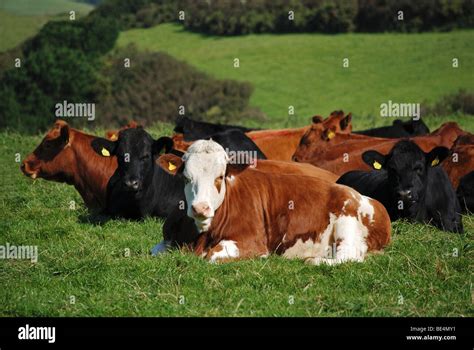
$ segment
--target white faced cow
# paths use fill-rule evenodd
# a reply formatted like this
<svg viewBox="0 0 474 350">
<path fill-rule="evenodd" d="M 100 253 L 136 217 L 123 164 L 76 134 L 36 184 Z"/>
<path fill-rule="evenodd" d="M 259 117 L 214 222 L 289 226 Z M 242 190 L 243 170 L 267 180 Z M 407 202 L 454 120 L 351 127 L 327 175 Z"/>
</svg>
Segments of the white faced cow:
<svg viewBox="0 0 474 350">
<path fill-rule="evenodd" d="M 182 158 L 171 154 L 162 155 L 159 159 L 160 166 L 171 174 L 184 177 L 188 214 L 194 221 L 200 233 L 194 252 L 211 261 L 256 257 L 265 257 L 272 253 L 280 254 L 289 258 L 302 258 L 313 264 L 327 263 L 331 264 L 349 261 L 363 261 L 368 251 L 380 250 L 389 242 L 391 230 L 390 219 L 385 209 L 379 202 L 361 195 L 353 189 L 314 177 L 263 172 L 248 166 L 231 164 L 223 148 L 213 141 L 198 140 L 192 145 Z"/>
</svg>

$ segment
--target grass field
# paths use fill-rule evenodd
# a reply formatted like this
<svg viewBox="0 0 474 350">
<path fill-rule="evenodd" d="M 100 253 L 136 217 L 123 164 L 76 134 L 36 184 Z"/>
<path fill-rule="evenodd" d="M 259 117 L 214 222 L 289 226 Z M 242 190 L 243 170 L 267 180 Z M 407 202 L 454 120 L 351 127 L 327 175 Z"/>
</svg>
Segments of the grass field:
<svg viewBox="0 0 474 350">
<path fill-rule="evenodd" d="M 216 37 L 186 32 L 179 25 L 167 24 L 147 29 L 139 29 L 123 32 L 119 39 L 118 46 L 135 43 L 139 48 L 167 52 L 218 78 L 227 78 L 252 82 L 255 88 L 250 104 L 260 108 L 271 117 L 266 126 L 279 127 L 288 120 L 288 106 L 295 106 L 296 116 L 288 125 L 307 125 L 309 116 L 316 114 L 326 115 L 337 108 L 351 111 L 360 116 L 372 115 L 379 116 L 381 103 L 391 100 L 395 102 L 435 102 L 443 95 L 464 88 L 474 91 L 474 31 L 467 31 L 444 33 L 428 33 L 412 35 L 402 34 L 354 34 L 332 35 L 304 34 L 272 35 L 254 35 L 235 37 Z M 365 119 L 366 126 L 360 120 L 358 126 L 365 127 L 391 122 L 378 117 L 373 120 Z M 453 69 L 451 63 L 453 57 L 459 58 L 459 68 Z M 233 68 L 234 58 L 240 58 L 240 68 Z M 349 68 L 343 68 L 343 58 L 349 58 Z"/>
<path fill-rule="evenodd" d="M 334 267 L 305 265 L 302 261 L 293 261 L 274 256 L 269 258 L 215 265 L 210 264 L 188 253 L 178 251 L 156 258 L 149 256 L 149 249 L 161 239 L 162 221 L 150 218 L 140 222 L 113 220 L 101 225 L 92 224 L 79 196 L 72 186 L 40 180 L 32 181 L 22 175 L 13 156 L 18 152 L 24 157 L 42 138 L 5 133 L 0 134 L 0 173 L 2 181 L 2 195 L 0 203 L 1 244 L 38 245 L 39 255 L 38 263 L 21 260 L 0 260 L 0 316 L 102 316 L 106 315 L 181 316 L 392 316 L 474 316 L 471 289 L 472 279 L 474 216 L 464 216 L 465 234 L 461 235 L 441 232 L 431 227 L 398 222 L 393 225 L 393 241 L 383 254 L 370 256 L 364 263 L 352 263 Z M 165 128 L 151 132 L 156 137 L 171 130 Z M 70 201 L 75 201 L 76 209 L 70 210 Z"/>
<path fill-rule="evenodd" d="M 94 7 L 87 4 L 64 0 L 0 0 L 0 53 L 17 46 L 27 39 L 35 35 L 48 20 L 61 19 L 67 19 L 66 15 L 72 10 L 76 10 L 76 18 L 80 18 L 83 15 L 88 13 Z"/>
<path fill-rule="evenodd" d="M 397 222 L 393 224 L 393 240 L 383 254 L 372 255 L 363 263 L 350 263 L 334 267 L 305 265 L 302 261 L 292 261 L 277 257 L 213 265 L 189 253 L 177 251 L 153 259 L 148 250 L 162 238 L 162 220 L 149 218 L 142 221 L 112 220 L 102 224 L 93 223 L 78 194 L 71 186 L 40 180 L 32 181 L 21 174 L 14 154 L 19 153 L 22 159 L 41 141 L 41 135 L 31 136 L 0 132 L 0 173 L 2 188 L 0 200 L 0 245 L 38 245 L 39 259 L 37 263 L 21 260 L 0 260 L 0 316 L 411 316 L 474 316 L 472 283 L 474 216 L 465 216 L 463 220 L 466 233 L 462 235 L 442 232 L 430 226 Z M 339 108 L 355 112 L 354 125 L 358 129 L 390 122 L 381 118 L 362 118 L 368 115 L 378 115 L 378 106 L 389 99 L 401 102 L 435 101 L 441 96 L 462 87 L 473 90 L 473 31 L 412 35 L 392 34 L 324 36 L 318 35 L 251 36 L 230 38 L 217 38 L 182 32 L 179 26 L 163 25 L 151 29 L 127 31 L 120 36 L 119 45 L 136 42 L 140 48 L 166 51 L 217 77 L 251 81 L 255 87 L 252 104 L 261 108 L 270 118 L 263 127 L 286 127 L 288 104 L 296 107 L 297 116 L 291 125 L 308 124 L 308 117 L 316 113 L 324 115 Z M 432 129 L 449 120 L 456 120 L 467 130 L 474 131 L 473 116 L 446 116 L 426 120 Z M 154 137 L 172 133 L 171 125 L 157 125 L 149 130 Z M 450 68 L 451 57 L 460 57 L 461 66 L 456 70 Z M 342 70 L 342 57 L 350 57 L 350 69 Z M 241 68 L 232 68 L 233 57 L 240 57 Z M 75 209 L 70 209 L 71 200 L 75 202 Z"/>
<path fill-rule="evenodd" d="M 54 15 L 59 13 L 68 12 L 72 10 L 82 13 L 87 13 L 93 9 L 94 7 L 88 4 L 77 2 L 70 0 L 2 0 L 0 3 L 0 10 L 4 10 L 10 13 L 20 15 Z"/>
</svg>

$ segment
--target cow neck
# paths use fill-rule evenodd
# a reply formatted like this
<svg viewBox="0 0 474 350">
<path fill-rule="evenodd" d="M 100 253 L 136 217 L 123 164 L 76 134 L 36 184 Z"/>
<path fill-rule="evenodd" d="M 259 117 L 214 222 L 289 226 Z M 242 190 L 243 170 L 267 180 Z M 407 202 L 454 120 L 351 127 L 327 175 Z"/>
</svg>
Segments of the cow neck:
<svg viewBox="0 0 474 350">
<path fill-rule="evenodd" d="M 97 155 L 90 145 L 95 136 L 85 134 L 73 129 L 71 129 L 73 135 L 70 145 L 75 157 L 73 166 L 73 185 L 80 194 L 88 208 L 105 208 L 106 202 L 106 189 L 108 181 L 115 171 L 117 167 L 117 162 L 116 157 L 104 157 Z"/>
</svg>

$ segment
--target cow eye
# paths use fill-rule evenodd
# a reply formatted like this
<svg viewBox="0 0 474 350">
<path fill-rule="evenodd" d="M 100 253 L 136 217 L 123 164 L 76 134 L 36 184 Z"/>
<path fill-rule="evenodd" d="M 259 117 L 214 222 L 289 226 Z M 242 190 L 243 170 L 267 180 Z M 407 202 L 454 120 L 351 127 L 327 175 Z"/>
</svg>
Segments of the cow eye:
<svg viewBox="0 0 474 350">
<path fill-rule="evenodd" d="M 147 155 L 143 155 L 140 159 L 143 161 L 148 160 L 150 158 L 150 154 L 145 154 Z"/>
<path fill-rule="evenodd" d="M 419 166 L 415 166 L 414 169 L 414 171 L 418 173 L 418 174 L 422 174 L 423 170 L 423 169 L 422 167 L 418 165 Z"/>
<path fill-rule="evenodd" d="M 185 184 L 187 184 L 191 182 L 189 178 L 185 177 L 183 177 L 184 179 Z"/>
</svg>

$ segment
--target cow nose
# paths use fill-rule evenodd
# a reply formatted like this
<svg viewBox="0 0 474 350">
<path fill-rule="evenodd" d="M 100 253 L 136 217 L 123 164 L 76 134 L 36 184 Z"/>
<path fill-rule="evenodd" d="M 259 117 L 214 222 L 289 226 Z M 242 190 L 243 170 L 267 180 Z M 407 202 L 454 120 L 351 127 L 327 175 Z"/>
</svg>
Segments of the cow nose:
<svg viewBox="0 0 474 350">
<path fill-rule="evenodd" d="M 295 156 L 293 156 L 292 159 L 294 162 L 299 162 L 298 158 Z"/>
<path fill-rule="evenodd" d="M 139 186 L 139 181 L 136 179 L 132 179 L 130 180 L 126 180 L 125 183 L 126 186 L 134 190 L 138 190 Z"/>
<path fill-rule="evenodd" d="M 411 199 L 412 196 L 411 191 L 412 190 L 402 190 L 398 191 L 398 193 L 401 198 Z"/>
<path fill-rule="evenodd" d="M 193 204 L 192 207 L 193 216 L 199 218 L 207 218 L 209 213 L 210 209 L 209 205 L 206 203 L 196 203 L 198 204 Z"/>
<path fill-rule="evenodd" d="M 20 166 L 21 170 L 24 171 L 25 169 L 25 165 L 26 167 L 25 162 L 26 161 L 23 161 Z"/>
</svg>

